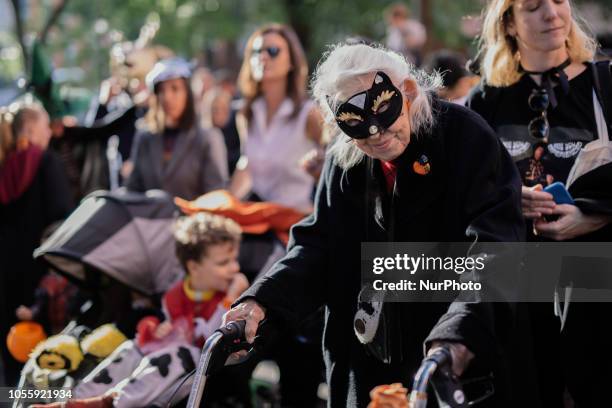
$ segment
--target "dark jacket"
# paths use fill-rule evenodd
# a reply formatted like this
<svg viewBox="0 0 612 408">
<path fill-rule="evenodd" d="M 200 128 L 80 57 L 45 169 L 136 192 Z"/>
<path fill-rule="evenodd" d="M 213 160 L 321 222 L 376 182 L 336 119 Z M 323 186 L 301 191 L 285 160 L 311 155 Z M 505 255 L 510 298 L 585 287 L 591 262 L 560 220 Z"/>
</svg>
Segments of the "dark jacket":
<svg viewBox="0 0 612 408">
<path fill-rule="evenodd" d="M 228 181 L 228 171 L 225 145 L 221 134 L 194 126 L 188 131 L 181 131 L 178 135 L 171 159 L 167 165 L 163 166 L 163 147 L 162 136 L 145 131 L 136 134 L 132 151 L 133 170 L 126 183 L 128 189 L 141 192 L 151 189 L 163 189 L 172 195 L 188 200 L 192 200 L 203 194 L 213 190 L 225 188 Z"/>
<path fill-rule="evenodd" d="M 33 261 L 33 250 L 39 246 L 44 230 L 54 222 L 66 218 L 73 207 L 68 181 L 60 161 L 53 152 L 47 151 L 42 153 L 36 174 L 28 188 L 18 197 L 4 205 L 0 204 L 0 307 L 0 337 L 5 338 L 11 325 L 16 322 L 15 311 L 19 305 L 31 305 L 34 299 L 35 290 L 45 269 Z M 9 385 L 14 386 L 19 373 L 15 360 L 8 355 L 4 341 L 2 346 L 6 377 Z"/>
<path fill-rule="evenodd" d="M 145 115 L 145 109 L 133 106 L 123 110 L 117 110 L 109 113 L 105 105 L 99 105 L 95 121 L 89 126 L 83 126 L 65 127 L 62 138 L 51 140 L 51 147 L 59 153 L 66 169 L 73 192 L 73 196 L 79 199 L 93 191 L 101 189 L 110 189 L 109 163 L 107 157 L 107 146 L 109 138 L 114 135 L 119 136 L 119 152 L 124 162 L 130 158 L 130 153 L 136 128 L 136 121 Z"/>
<path fill-rule="evenodd" d="M 509 372 L 522 396 L 524 405 L 527 400 L 530 407 L 564 407 L 567 391 L 577 407 L 609 406 L 609 387 L 612 377 L 609 368 L 612 364 L 612 355 L 608 353 L 598 353 L 598 350 L 607 349 L 611 332 L 609 319 L 600 317 L 610 316 L 612 312 L 612 303 L 570 302 L 566 321 L 562 332 L 560 319 L 553 314 L 553 290 L 551 287 L 551 303 L 522 303 L 517 305 L 514 316 L 513 344 L 508 350 L 510 365 Z M 467 102 L 470 108 L 484 117 L 493 128 L 497 129 L 499 138 L 505 136 L 501 126 L 516 124 L 507 120 L 508 113 L 502 107 L 516 107 L 512 114 L 516 116 L 520 110 L 528 110 L 526 97 L 517 98 L 517 89 L 522 86 L 520 82 L 509 87 L 501 88 L 482 86 L 473 90 Z M 608 163 L 576 179 L 569 189 L 577 207 L 585 214 L 595 214 L 612 215 L 612 164 Z M 600 98 L 610 135 L 612 131 L 612 77 L 609 62 L 597 63 L 601 94 Z M 612 223 L 598 230 L 578 237 L 571 241 L 606 242 L 612 241 Z M 572 130 L 585 131 L 574 116 L 563 117 L 564 133 Z M 592 91 L 590 86 L 586 89 L 572 87 L 569 92 L 582 92 L 590 96 Z M 529 226 L 527 240 L 548 241 L 544 238 L 533 235 Z M 526 126 L 529 116 L 517 126 L 518 131 L 527 132 Z M 593 66 L 589 65 L 592 84 L 596 84 Z M 554 131 L 554 124 L 551 120 L 551 139 Z M 592 103 L 589 99 L 588 110 L 593 111 Z M 556 112 L 551 107 L 548 114 Z"/>
<path fill-rule="evenodd" d="M 435 324 L 448 309 L 448 303 L 402 303 L 408 355 L 402 364 L 386 365 L 367 354 L 354 334 L 353 323 L 360 283 L 360 244 L 366 241 L 396 241 L 429 242 L 473 240 L 476 233 L 481 241 L 517 241 L 523 236 L 523 226 L 520 210 L 520 179 L 508 155 L 490 128 L 480 117 L 461 107 L 443 102 L 436 102 L 436 123 L 429 132 L 412 136 L 411 142 L 397 161 L 398 172 L 395 196 L 391 198 L 384 191 L 380 163 L 374 161 L 374 174 L 370 173 L 367 160 L 345 172 L 328 158 L 317 190 L 315 213 L 293 227 L 287 255 L 250 288 L 242 298 L 253 297 L 266 308 L 270 316 L 275 315 L 290 324 L 299 322 L 322 305 L 326 306 L 323 346 L 332 407 L 365 407 L 369 400 L 368 393 L 374 386 L 398 381 L 410 386 L 411 380 L 423 357 L 423 343 L 427 338 L 459 341 L 465 344 L 486 364 L 494 362 L 497 351 L 492 306 L 481 304 L 455 304 L 434 330 Z M 412 164 L 424 154 L 429 158 L 431 171 L 426 176 L 415 173 Z M 366 200 L 366 188 L 371 196 Z"/>
</svg>

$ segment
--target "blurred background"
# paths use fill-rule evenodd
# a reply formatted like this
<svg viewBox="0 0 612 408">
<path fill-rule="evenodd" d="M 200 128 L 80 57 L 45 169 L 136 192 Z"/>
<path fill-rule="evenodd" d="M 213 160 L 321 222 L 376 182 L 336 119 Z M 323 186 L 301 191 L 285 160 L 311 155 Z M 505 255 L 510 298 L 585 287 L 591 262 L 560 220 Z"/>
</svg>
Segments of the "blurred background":
<svg viewBox="0 0 612 408">
<path fill-rule="evenodd" d="M 155 44 L 166 46 L 179 55 L 214 70 L 224 68 L 229 76 L 234 77 L 240 65 L 244 44 L 249 34 L 260 24 L 271 21 L 287 23 L 295 29 L 304 45 L 312 69 L 327 45 L 355 34 L 382 42 L 386 34 L 386 24 L 382 11 L 393 2 L 389 0 L 229 0 L 111 0 L 100 1 L 70 0 L 0 0 L 0 106 L 10 102 L 17 94 L 32 60 L 31 43 L 38 38 L 53 66 L 53 83 L 61 84 L 60 91 L 64 97 L 69 93 L 71 100 L 89 101 L 102 79 L 110 76 L 109 52 L 114 45 L 128 40 L 135 41 L 146 24 L 157 29 L 154 35 Z M 412 18 L 421 21 L 427 33 L 424 49 L 427 53 L 445 47 L 470 55 L 480 26 L 480 12 L 485 0 L 413 0 L 404 2 Z M 604 48 L 610 48 L 612 0 L 576 0 L 576 5 Z"/>
</svg>

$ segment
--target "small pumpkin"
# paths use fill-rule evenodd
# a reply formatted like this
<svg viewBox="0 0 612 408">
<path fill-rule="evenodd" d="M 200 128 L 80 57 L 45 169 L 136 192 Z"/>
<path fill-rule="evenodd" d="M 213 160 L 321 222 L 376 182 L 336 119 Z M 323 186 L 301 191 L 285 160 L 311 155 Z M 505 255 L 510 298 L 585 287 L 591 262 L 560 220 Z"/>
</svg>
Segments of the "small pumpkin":
<svg viewBox="0 0 612 408">
<path fill-rule="evenodd" d="M 29 355 L 36 346 L 38 344 L 47 338 L 43 328 L 40 324 L 32 321 L 21 321 L 23 322 L 16 323 L 10 330 L 6 340 L 8 349 L 12 356 L 19 362 L 24 363 L 28 360 Z"/>
</svg>

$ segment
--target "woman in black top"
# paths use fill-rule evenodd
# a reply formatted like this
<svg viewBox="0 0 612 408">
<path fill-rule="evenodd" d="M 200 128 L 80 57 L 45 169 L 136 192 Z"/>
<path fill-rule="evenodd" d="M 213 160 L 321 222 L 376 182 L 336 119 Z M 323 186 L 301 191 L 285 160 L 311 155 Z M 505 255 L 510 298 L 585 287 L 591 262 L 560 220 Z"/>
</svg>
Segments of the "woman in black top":
<svg viewBox="0 0 612 408">
<path fill-rule="evenodd" d="M 469 107 L 483 116 L 495 130 L 515 161 L 524 180 L 523 195 L 523 212 L 526 218 L 534 220 L 534 234 L 556 240 L 566 240 L 593 232 L 609 224 L 611 218 L 592 214 L 583 214 L 577 206 L 555 206 L 551 195 L 539 191 L 552 181 L 565 182 L 575 159 L 582 147 L 597 138 L 593 101 L 593 81 L 586 63 L 592 60 L 595 50 L 595 44 L 572 18 L 568 0 L 523 0 L 517 1 L 499 0 L 491 2 L 483 31 L 481 68 L 485 86 L 473 94 L 468 102 Z M 561 215 L 557 222 L 546 222 L 542 215 Z M 533 176 L 534 161 L 541 162 L 541 174 Z M 538 159 L 538 149 L 539 145 L 545 149 Z M 545 117 L 549 126 L 543 126 Z M 547 108 L 542 109 L 547 100 Z"/>
<path fill-rule="evenodd" d="M 577 205 L 555 204 L 553 196 L 541 190 L 553 182 L 565 182 L 580 150 L 588 143 L 598 138 L 593 97 L 594 81 L 590 64 L 595 54 L 596 44 L 583 30 L 572 15 L 573 11 L 568 0 L 493 0 L 486 11 L 481 41 L 480 62 L 484 84 L 471 95 L 467 105 L 483 116 L 493 128 L 513 158 L 523 179 L 522 196 L 522 215 L 531 222 L 528 232 L 528 240 L 608 240 L 612 239 L 611 217 L 604 212 L 590 211 Z M 538 390 L 531 393 L 522 388 L 527 401 L 540 401 L 542 406 L 562 407 L 564 390 L 568 390 L 578 406 L 593 406 L 604 403 L 603 391 L 612 378 L 602 367 L 609 366 L 610 358 L 588 359 L 588 351 L 604 345 L 609 322 L 593 318 L 607 313 L 608 306 L 600 304 L 572 304 L 563 323 L 553 316 L 553 308 L 549 303 L 525 305 L 525 316 L 530 320 L 531 342 L 526 342 L 516 361 L 520 371 L 517 381 L 536 384 Z M 532 381 L 523 377 L 524 373 L 536 375 Z M 602 92 L 611 93 L 612 89 L 603 89 Z"/>
</svg>

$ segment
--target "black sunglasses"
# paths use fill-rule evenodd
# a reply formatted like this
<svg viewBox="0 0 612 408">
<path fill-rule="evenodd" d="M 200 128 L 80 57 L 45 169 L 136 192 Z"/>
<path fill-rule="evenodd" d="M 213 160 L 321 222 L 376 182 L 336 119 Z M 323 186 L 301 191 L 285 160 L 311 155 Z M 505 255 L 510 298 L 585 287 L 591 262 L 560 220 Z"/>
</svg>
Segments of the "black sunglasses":
<svg viewBox="0 0 612 408">
<path fill-rule="evenodd" d="M 252 50 L 252 54 L 256 55 L 261 53 L 265 51 L 272 59 L 276 58 L 280 53 L 281 49 L 279 47 L 271 46 L 272 47 L 260 48 L 253 48 Z"/>
<path fill-rule="evenodd" d="M 535 88 L 532 92 L 528 100 L 528 104 L 531 110 L 539 113 L 540 115 L 530 121 L 528 127 L 529 134 L 545 143 L 548 143 L 548 139 L 550 128 L 547 118 L 547 112 L 550 102 L 548 92 L 542 88 Z"/>
</svg>

